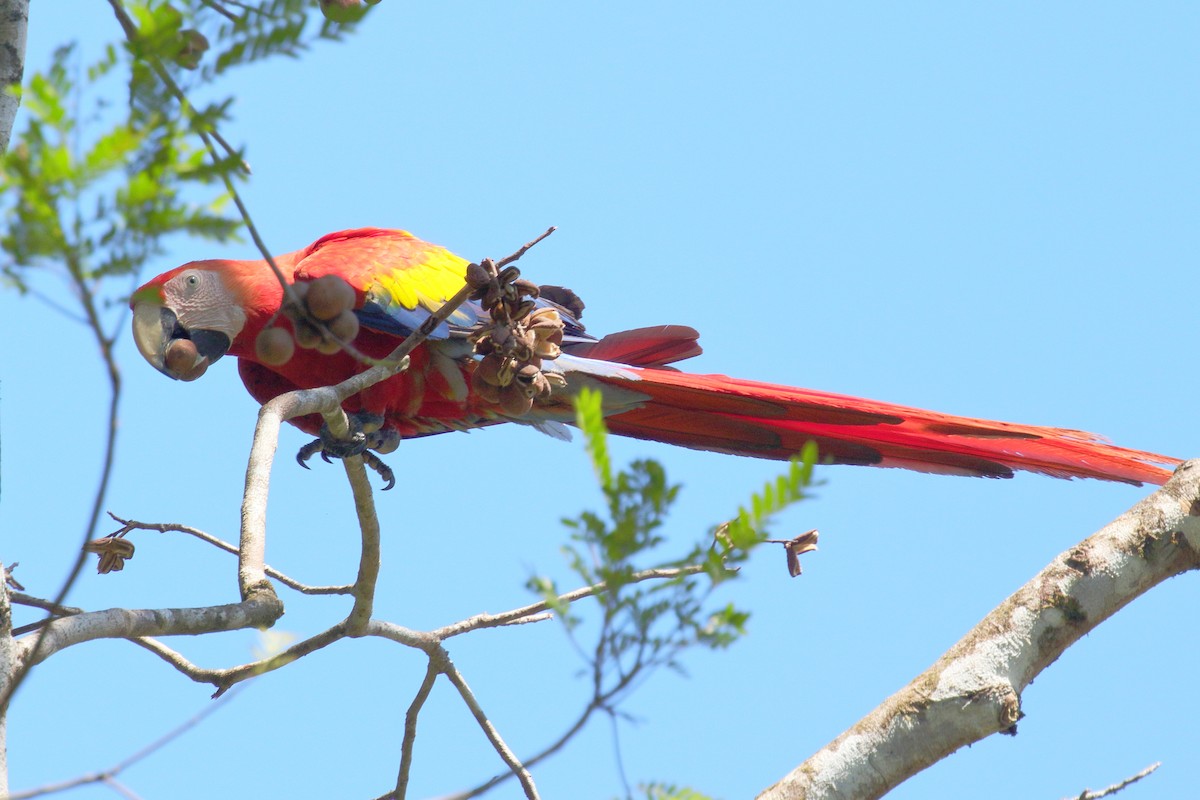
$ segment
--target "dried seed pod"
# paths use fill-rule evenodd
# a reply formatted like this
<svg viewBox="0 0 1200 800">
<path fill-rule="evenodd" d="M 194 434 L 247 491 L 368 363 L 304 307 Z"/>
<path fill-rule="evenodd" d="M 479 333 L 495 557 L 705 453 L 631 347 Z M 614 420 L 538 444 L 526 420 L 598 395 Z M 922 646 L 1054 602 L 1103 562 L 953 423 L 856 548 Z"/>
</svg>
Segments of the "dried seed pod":
<svg viewBox="0 0 1200 800">
<path fill-rule="evenodd" d="M 532 407 L 533 402 L 532 397 L 528 394 L 521 382 L 515 381 L 500 390 L 499 402 L 502 409 L 506 414 L 517 416 L 527 413 Z"/>
<path fill-rule="evenodd" d="M 465 277 L 468 284 L 476 290 L 481 289 L 489 285 L 492 277 L 489 271 L 484 267 L 473 262 L 468 264 Z"/>
<path fill-rule="evenodd" d="M 536 338 L 527 332 L 519 331 L 514 337 L 511 349 L 513 357 L 519 361 L 524 362 L 533 357 Z"/>
<path fill-rule="evenodd" d="M 352 342 L 358 334 L 360 329 L 360 323 L 356 314 L 350 310 L 344 310 L 327 324 L 330 332 L 344 342 Z"/>
<path fill-rule="evenodd" d="M 499 353 L 492 353 L 481 360 L 476 366 L 472 376 L 474 381 L 481 381 L 496 387 L 501 385 L 500 373 L 507 359 Z"/>
<path fill-rule="evenodd" d="M 537 330 L 548 329 L 563 329 L 563 322 L 561 317 L 555 309 L 544 307 L 537 309 L 531 313 L 526 323 L 529 328 Z"/>
<path fill-rule="evenodd" d="M 519 278 L 513 281 L 513 288 L 521 295 L 536 298 L 540 295 L 539 287 L 535 284 L 525 279 Z"/>
<path fill-rule="evenodd" d="M 547 341 L 539 341 L 534 350 L 535 355 L 540 358 L 550 360 L 556 359 L 561 353 L 561 347 L 557 344 Z"/>
<path fill-rule="evenodd" d="M 514 321 L 523 319 L 536 309 L 536 303 L 531 300 L 525 300 L 520 303 L 512 313 L 511 317 Z"/>
<path fill-rule="evenodd" d="M 499 287 L 494 285 L 489 285 L 484 293 L 481 301 L 484 308 L 490 310 L 494 308 L 502 297 L 502 293 Z"/>
<path fill-rule="evenodd" d="M 357 300 L 355 290 L 341 277 L 334 275 L 325 275 L 311 282 L 306 299 L 306 303 L 310 312 L 317 318 L 323 321 L 332 320 L 344 311 L 353 308 Z"/>
<path fill-rule="evenodd" d="M 258 360 L 265 364 L 275 366 L 287 363 L 294 356 L 295 345 L 291 332 L 279 327 L 269 327 L 260 332 L 256 338 L 255 349 Z"/>
<path fill-rule="evenodd" d="M 502 347 L 508 342 L 512 335 L 511 329 L 506 326 L 497 324 L 493 326 L 490 332 L 490 337 L 496 346 Z"/>
<path fill-rule="evenodd" d="M 487 402 L 494 403 L 498 403 L 500 398 L 500 391 L 498 386 L 489 383 L 480 377 L 478 369 L 472 374 L 471 383 L 472 389 L 477 396 Z"/>
<path fill-rule="evenodd" d="M 311 324 L 302 320 L 294 322 L 294 335 L 296 344 L 302 348 L 308 349 L 312 349 L 318 346 L 321 342 L 322 338 L 320 332 Z"/>
</svg>

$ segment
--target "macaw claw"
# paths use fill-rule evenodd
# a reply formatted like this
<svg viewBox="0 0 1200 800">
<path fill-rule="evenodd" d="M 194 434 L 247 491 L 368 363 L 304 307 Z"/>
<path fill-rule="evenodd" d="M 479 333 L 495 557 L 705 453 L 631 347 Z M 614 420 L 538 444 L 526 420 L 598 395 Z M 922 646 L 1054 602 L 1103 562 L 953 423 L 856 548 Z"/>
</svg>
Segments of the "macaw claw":
<svg viewBox="0 0 1200 800">
<path fill-rule="evenodd" d="M 363 413 L 348 415 L 350 434 L 348 438 L 337 438 L 324 423 L 320 429 L 318 438 L 300 448 L 296 457 L 297 463 L 305 469 L 309 469 L 307 461 L 317 454 L 327 463 L 333 463 L 331 458 L 342 459 L 353 456 L 361 456 L 365 464 L 379 474 L 386 483 L 382 490 L 391 490 L 395 485 L 395 472 L 370 450 L 386 453 L 394 451 L 399 444 L 399 435 L 395 430 L 381 429 L 383 418 L 376 415 Z"/>
</svg>

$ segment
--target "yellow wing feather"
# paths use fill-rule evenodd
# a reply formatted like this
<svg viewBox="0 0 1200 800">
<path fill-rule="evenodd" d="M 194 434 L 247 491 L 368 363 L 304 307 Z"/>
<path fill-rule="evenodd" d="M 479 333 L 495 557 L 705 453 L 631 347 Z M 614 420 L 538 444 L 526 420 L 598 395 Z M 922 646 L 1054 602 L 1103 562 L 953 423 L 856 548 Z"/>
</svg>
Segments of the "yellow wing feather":
<svg viewBox="0 0 1200 800">
<path fill-rule="evenodd" d="M 370 302 L 405 328 L 414 327 L 464 286 L 467 261 L 442 247 L 425 242 L 404 231 L 370 228 L 338 232 L 323 237 L 308 248 L 298 263 L 295 275 L 297 280 L 309 280 L 328 274 L 338 274 L 356 290 L 360 307 Z M 471 308 L 462 308 L 449 318 L 452 324 L 467 327 L 479 318 Z"/>
</svg>

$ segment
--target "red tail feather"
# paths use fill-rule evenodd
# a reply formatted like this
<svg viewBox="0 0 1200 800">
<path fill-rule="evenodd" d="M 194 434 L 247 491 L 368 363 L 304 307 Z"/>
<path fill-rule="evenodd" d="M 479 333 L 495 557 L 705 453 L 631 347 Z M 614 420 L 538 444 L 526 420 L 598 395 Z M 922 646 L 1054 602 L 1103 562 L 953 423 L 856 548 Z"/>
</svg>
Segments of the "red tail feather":
<svg viewBox="0 0 1200 800">
<path fill-rule="evenodd" d="M 1088 432 L 979 420 L 828 393 L 741 380 L 719 375 L 697 375 L 652 368 L 625 368 L 626 377 L 604 376 L 601 380 L 649 397 L 648 401 L 614 413 L 607 421 L 613 433 L 712 451 L 777 459 L 791 458 L 809 439 L 816 442 L 821 460 L 833 463 L 901 467 L 928 472 L 1010 478 L 1015 470 L 1026 470 L 1063 478 L 1085 477 L 1139 484 L 1165 482 L 1179 459 L 1117 447 Z"/>
</svg>

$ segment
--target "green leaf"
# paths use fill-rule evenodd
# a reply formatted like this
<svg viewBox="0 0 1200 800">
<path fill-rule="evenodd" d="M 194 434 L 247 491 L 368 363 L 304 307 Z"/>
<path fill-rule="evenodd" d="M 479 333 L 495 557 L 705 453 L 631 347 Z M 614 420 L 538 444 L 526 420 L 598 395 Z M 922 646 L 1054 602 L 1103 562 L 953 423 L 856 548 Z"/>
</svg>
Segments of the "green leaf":
<svg viewBox="0 0 1200 800">
<path fill-rule="evenodd" d="M 607 433 L 602 406 L 603 399 L 601 392 L 584 386 L 575 398 L 576 423 L 584 435 L 586 448 L 591 460 L 593 468 L 602 488 L 606 493 L 612 490 L 613 482 L 611 462 L 607 444 Z"/>
</svg>

